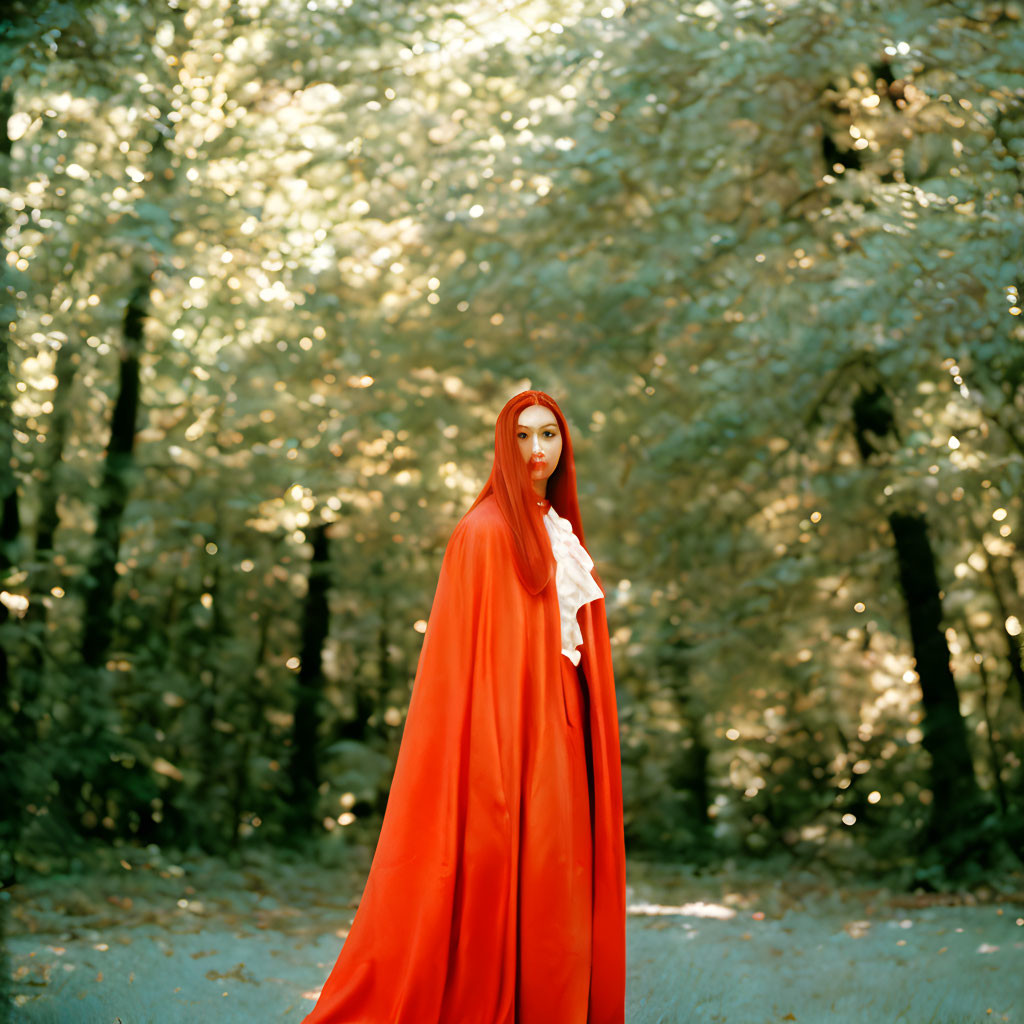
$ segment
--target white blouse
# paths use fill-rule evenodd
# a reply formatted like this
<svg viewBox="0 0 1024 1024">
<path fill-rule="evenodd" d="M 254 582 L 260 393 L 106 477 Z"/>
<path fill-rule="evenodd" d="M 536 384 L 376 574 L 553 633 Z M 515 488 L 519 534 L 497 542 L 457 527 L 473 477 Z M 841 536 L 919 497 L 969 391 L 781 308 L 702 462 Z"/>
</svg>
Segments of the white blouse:
<svg viewBox="0 0 1024 1024">
<path fill-rule="evenodd" d="M 582 656 L 577 648 L 583 643 L 583 637 L 577 618 L 577 612 L 585 604 L 603 597 L 603 592 L 591 574 L 594 563 L 576 536 L 569 521 L 557 515 L 553 507 L 549 507 L 543 518 L 551 543 L 556 565 L 555 581 L 560 613 L 562 652 L 575 666 L 579 664 Z"/>
</svg>

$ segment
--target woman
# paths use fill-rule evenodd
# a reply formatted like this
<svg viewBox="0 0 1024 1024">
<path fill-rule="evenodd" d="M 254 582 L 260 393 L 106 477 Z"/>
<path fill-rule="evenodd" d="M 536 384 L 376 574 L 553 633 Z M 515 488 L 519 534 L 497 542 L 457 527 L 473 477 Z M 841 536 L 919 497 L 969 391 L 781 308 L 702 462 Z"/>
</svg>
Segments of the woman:
<svg viewBox="0 0 1024 1024">
<path fill-rule="evenodd" d="M 564 417 L 552 398 L 540 391 L 526 391 L 509 400 L 497 418 L 493 471 L 479 496 L 455 529 L 446 551 L 420 659 L 382 828 L 365 889 L 339 958 L 305 1024 L 623 1024 L 625 976 L 625 886 L 620 759 L 614 686 L 603 597 L 582 542 L 571 441 Z"/>
</svg>

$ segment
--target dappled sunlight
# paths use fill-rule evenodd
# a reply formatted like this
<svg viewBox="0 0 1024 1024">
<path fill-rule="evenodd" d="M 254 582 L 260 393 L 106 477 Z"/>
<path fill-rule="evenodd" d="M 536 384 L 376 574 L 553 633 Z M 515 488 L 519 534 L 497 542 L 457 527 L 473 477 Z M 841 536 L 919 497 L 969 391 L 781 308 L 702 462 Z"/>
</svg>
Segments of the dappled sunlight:
<svg viewBox="0 0 1024 1024">
<path fill-rule="evenodd" d="M 730 920 L 736 916 L 736 910 L 719 904 L 700 902 L 696 902 L 673 906 L 643 901 L 635 901 L 627 904 L 627 913 L 634 916 L 663 916 L 667 915 L 725 920 Z"/>
</svg>

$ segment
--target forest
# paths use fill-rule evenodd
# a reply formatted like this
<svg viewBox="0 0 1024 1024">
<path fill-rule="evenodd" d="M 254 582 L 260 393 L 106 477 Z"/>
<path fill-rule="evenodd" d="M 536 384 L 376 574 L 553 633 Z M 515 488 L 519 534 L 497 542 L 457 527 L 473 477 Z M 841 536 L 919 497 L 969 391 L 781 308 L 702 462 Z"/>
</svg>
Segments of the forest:
<svg viewBox="0 0 1024 1024">
<path fill-rule="evenodd" d="M 571 420 L 587 541 L 606 587 L 618 693 L 628 855 L 713 868 L 728 863 L 822 866 L 839 877 L 884 876 L 929 892 L 1019 870 L 1024 842 L 1024 558 L 1016 543 L 1024 506 L 1024 6 L 1018 1 L 694 0 L 18 0 L 0 33 L 0 214 L 4 244 L 0 435 L 0 780 L 4 793 L 0 871 L 5 883 L 66 868 L 92 848 L 197 850 L 234 859 L 272 849 L 334 858 L 376 840 L 445 542 L 491 468 L 494 416 L 509 396 L 529 386 L 555 395 Z"/>
</svg>

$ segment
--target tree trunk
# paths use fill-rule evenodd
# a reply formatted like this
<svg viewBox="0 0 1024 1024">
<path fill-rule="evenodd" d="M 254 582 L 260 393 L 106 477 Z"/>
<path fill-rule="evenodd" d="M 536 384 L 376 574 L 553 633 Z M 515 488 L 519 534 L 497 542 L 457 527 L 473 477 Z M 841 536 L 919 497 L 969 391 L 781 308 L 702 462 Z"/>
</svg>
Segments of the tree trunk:
<svg viewBox="0 0 1024 1024">
<path fill-rule="evenodd" d="M 81 647 L 83 660 L 92 668 L 103 664 L 112 639 L 114 622 L 113 598 L 122 520 L 129 492 L 129 479 L 134 466 L 133 455 L 140 401 L 140 361 L 144 345 L 144 323 L 150 311 L 150 294 L 154 271 L 159 264 L 158 251 L 139 251 L 142 262 L 136 263 L 136 280 L 125 311 L 118 393 L 114 408 L 99 497 L 94 545 L 85 583 L 85 606 Z M 172 92 L 179 76 L 171 72 L 166 83 L 166 91 L 158 90 L 154 99 L 161 115 L 154 125 L 148 162 L 154 184 L 149 200 L 167 204 L 171 201 L 171 186 L 174 180 L 170 159 L 169 143 L 175 136 L 175 126 L 169 117 L 172 107 Z M 182 13 L 177 11 L 174 20 L 175 34 L 179 31 Z M 177 64 L 185 44 L 176 38 Z"/>
<path fill-rule="evenodd" d="M 46 462 L 39 485 L 39 508 L 36 525 L 35 550 L 37 556 L 46 556 L 53 551 L 55 535 L 59 523 L 58 504 L 61 492 L 58 477 L 68 436 L 73 403 L 72 390 L 79 360 L 78 351 L 70 342 L 65 342 L 58 351 L 54 372 L 58 383 L 52 397 L 54 406 L 46 436 L 45 454 Z"/>
<path fill-rule="evenodd" d="M 11 364 L 10 316 L 6 313 L 7 307 L 13 307 L 13 286 L 7 283 L 2 300 L 5 315 L 0 315 L 0 584 L 4 581 L 14 561 L 14 550 L 20 531 L 20 518 L 17 487 L 13 463 L 13 420 L 12 399 L 14 387 L 14 376 Z M 12 143 L 6 126 L 14 108 L 13 89 L 9 86 L 0 90 L 0 123 L 3 127 L 0 137 L 0 187 L 10 188 L 10 160 Z M 10 689 L 9 669 L 5 643 L 0 643 L 0 708 L 5 712 L 10 708 L 12 696 Z M 10 219 L 6 205 L 0 215 L 0 236 L 6 235 Z M 9 620 L 9 610 L 0 602 L 0 631 Z M 0 259 L 6 256 L 6 247 L 0 247 Z"/>
<path fill-rule="evenodd" d="M 975 652 L 981 684 L 982 710 L 986 728 L 986 737 L 991 771 L 999 809 L 1005 821 L 1008 812 L 1009 802 L 1002 776 L 1002 759 L 997 743 L 997 733 L 993 720 L 991 705 L 992 686 L 985 664 L 984 653 L 979 645 L 966 616 L 961 621 L 970 645 Z"/>
<path fill-rule="evenodd" d="M 58 506 L 61 494 L 59 475 L 69 431 L 73 401 L 72 389 L 80 357 L 75 347 L 66 341 L 58 351 L 54 371 L 58 384 L 53 393 L 53 410 L 48 427 L 39 470 L 38 497 L 34 551 L 36 566 L 31 579 L 30 605 L 24 616 L 24 624 L 44 634 L 47 620 L 47 607 L 43 599 L 53 586 L 60 585 L 61 579 L 53 564 L 55 535 L 59 524 Z M 23 704 L 34 700 L 41 679 L 45 678 L 47 646 L 43 643 L 33 643 L 26 652 L 22 665 L 24 671 L 19 681 Z"/>
<path fill-rule="evenodd" d="M 244 696 L 247 715 L 242 724 L 238 755 L 231 787 L 231 833 L 228 839 L 232 853 L 238 853 L 241 838 L 240 827 L 243 816 L 248 809 L 251 787 L 249 764 L 253 748 L 257 748 L 265 706 L 261 683 L 261 675 L 266 657 L 270 622 L 270 614 L 264 609 L 259 616 L 257 633 L 258 641 L 248 685 L 248 693 Z"/>
<path fill-rule="evenodd" d="M 24 699 L 18 700 L 14 693 L 7 651 L 12 647 L 6 634 L 11 628 L 9 609 L 0 601 L 0 785 L 8 811 L 0 816 L 0 880 L 5 886 L 15 879 L 14 853 L 18 846 L 22 825 L 22 750 L 31 740 L 27 725 L 18 720 L 24 717 Z M 12 316 L 14 287 L 6 282 L 0 300 L 0 447 L 0 590 L 15 562 L 21 524 L 17 486 L 14 470 L 14 428 L 12 402 L 14 391 L 14 376 L 11 360 L 10 320 Z M 14 89 L 8 83 L 0 93 L 0 187 L 11 188 L 10 160 L 12 141 L 6 128 L 14 107 Z M 3 926 L 6 914 L 6 902 L 0 909 L 0 968 L 5 972 L 0 984 L 0 1006 L 6 1006 L 7 965 L 2 950 Z M 5 237 L 10 223 L 8 208 L 5 203 L 0 210 L 0 237 Z M 6 268 L 6 247 L 0 244 L 0 265 Z M 7 1018 L 6 1010 L 0 1007 L 0 1021 Z"/>
<path fill-rule="evenodd" d="M 672 789 L 686 795 L 686 806 L 681 812 L 697 840 L 688 842 L 687 849 L 678 851 L 697 862 L 714 856 L 714 841 L 708 809 L 711 803 L 711 793 L 709 773 L 710 750 L 705 740 L 704 727 L 705 710 L 702 703 L 695 698 L 689 675 L 688 659 L 693 645 L 678 633 L 663 647 L 664 653 L 658 660 L 659 675 L 672 680 L 671 688 L 680 719 L 686 723 L 686 733 L 676 747 L 668 765 L 667 782 Z M 648 688 L 647 697 L 654 696 Z"/>
<path fill-rule="evenodd" d="M 137 285 L 129 300 L 124 317 L 124 347 L 121 355 L 119 388 L 112 416 L 110 434 L 103 470 L 92 555 L 88 568 L 84 591 L 85 603 L 83 618 L 82 658 L 89 667 L 97 667 L 103 664 L 112 638 L 114 618 L 113 601 L 117 574 L 116 566 L 121 536 L 122 521 L 129 491 L 129 477 L 134 466 L 134 448 L 139 405 L 139 370 L 150 281 L 146 278 Z"/>
<path fill-rule="evenodd" d="M 196 675 L 201 684 L 196 700 L 202 712 L 200 729 L 198 763 L 203 781 L 201 791 L 195 794 L 195 804 L 206 810 L 196 830 L 201 848 L 212 853 L 221 849 L 225 838 L 223 828 L 230 792 L 228 773 L 224 761 L 225 736 L 218 727 L 218 721 L 232 701 L 232 695 L 224 691 L 233 685 L 233 680 L 225 677 L 220 652 L 226 650 L 230 633 L 224 611 L 221 574 L 221 558 L 217 553 L 211 556 L 199 555 L 200 559 L 207 559 L 211 569 L 202 573 L 202 586 L 210 598 L 211 614 L 208 629 L 196 628 L 193 643 L 197 663 Z M 218 512 L 212 537 L 216 543 L 220 535 L 220 517 Z"/>
<path fill-rule="evenodd" d="M 380 682 L 380 694 L 386 694 L 390 687 L 393 673 L 390 658 L 390 627 L 391 609 L 386 580 L 381 582 L 380 621 L 378 631 L 378 674 Z"/>
<path fill-rule="evenodd" d="M 293 823 L 299 833 L 312 830 L 319 777 L 317 740 L 320 718 L 320 701 L 324 686 L 322 651 L 328 633 L 329 619 L 328 593 L 329 579 L 327 523 L 321 523 L 309 529 L 309 539 L 313 548 L 303 617 L 300 662 L 298 673 L 289 770 L 291 786 Z"/>
<path fill-rule="evenodd" d="M 925 840 L 942 848 L 951 867 L 971 853 L 968 833 L 984 813 L 969 747 L 966 728 L 959 706 L 959 697 L 950 664 L 950 654 L 942 625 L 942 606 L 934 556 L 925 515 L 916 511 L 894 511 L 888 515 L 898 564 L 899 579 L 906 606 L 923 707 L 923 744 L 930 757 L 931 810 Z M 864 462 L 883 452 L 881 441 L 898 433 L 891 401 L 880 383 L 868 387 L 863 384 L 853 403 L 856 438 Z"/>
<path fill-rule="evenodd" d="M 1002 621 L 1002 630 L 1006 643 L 1009 672 L 1016 683 L 1019 703 L 1024 707 L 1024 661 L 1022 661 L 1022 634 L 1012 634 L 1007 627 L 1011 612 L 1003 594 L 1007 591 L 1012 594 L 1021 593 L 1012 564 L 1009 559 L 1000 558 L 997 566 L 995 557 L 986 553 L 987 572 Z M 1000 579 L 1000 575 L 1008 581 L 1005 589 Z"/>
<path fill-rule="evenodd" d="M 922 514 L 894 512 L 888 517 L 895 544 L 901 588 L 905 599 L 913 648 L 924 708 L 923 744 L 931 757 L 931 785 L 933 796 L 930 828 L 934 838 L 944 837 L 961 828 L 977 814 L 979 798 L 965 724 L 959 709 L 959 697 L 950 664 L 950 655 L 942 625 L 942 610 L 934 556 L 928 536 L 926 520 Z"/>
</svg>

